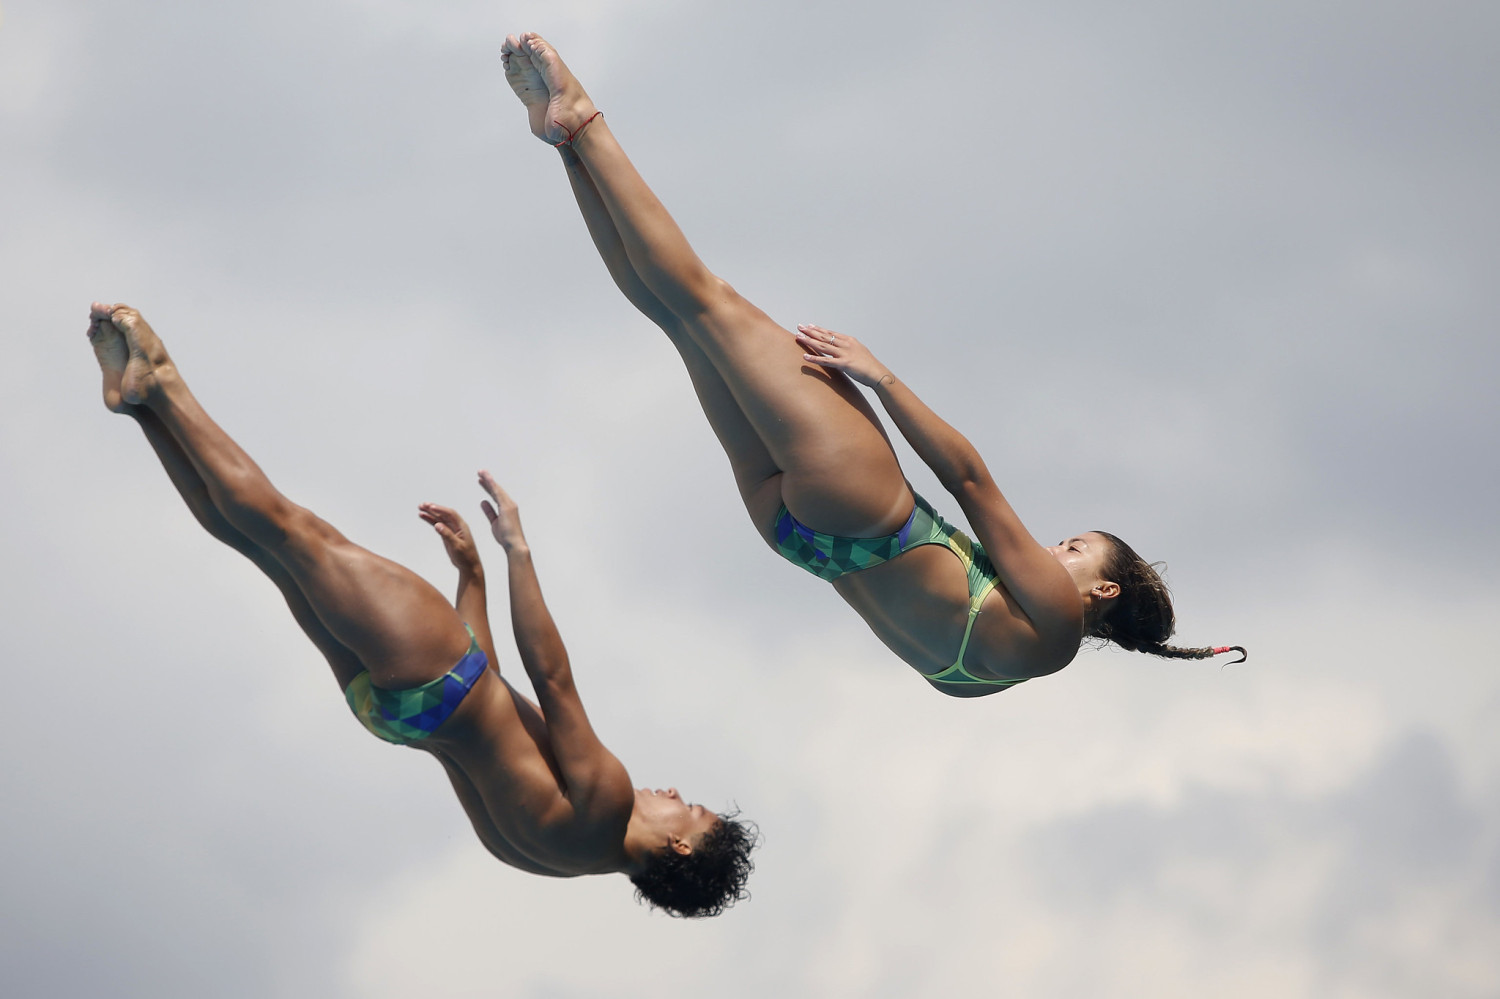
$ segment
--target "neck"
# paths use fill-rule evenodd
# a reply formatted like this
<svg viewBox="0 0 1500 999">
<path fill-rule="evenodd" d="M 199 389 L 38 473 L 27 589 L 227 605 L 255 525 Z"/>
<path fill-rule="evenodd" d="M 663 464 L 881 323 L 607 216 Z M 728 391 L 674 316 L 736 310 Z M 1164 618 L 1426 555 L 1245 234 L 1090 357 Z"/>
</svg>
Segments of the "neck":
<svg viewBox="0 0 1500 999">
<path fill-rule="evenodd" d="M 665 845 L 665 837 L 660 831 L 651 829 L 641 820 L 639 812 L 633 811 L 621 842 L 621 858 L 619 870 L 628 876 L 632 876 L 643 868 L 649 855 Z"/>
<path fill-rule="evenodd" d="M 1097 599 L 1091 592 L 1085 591 L 1080 594 L 1083 608 L 1083 633 L 1085 637 L 1093 637 L 1096 629 L 1101 622 L 1103 614 L 1102 602 Z"/>
</svg>

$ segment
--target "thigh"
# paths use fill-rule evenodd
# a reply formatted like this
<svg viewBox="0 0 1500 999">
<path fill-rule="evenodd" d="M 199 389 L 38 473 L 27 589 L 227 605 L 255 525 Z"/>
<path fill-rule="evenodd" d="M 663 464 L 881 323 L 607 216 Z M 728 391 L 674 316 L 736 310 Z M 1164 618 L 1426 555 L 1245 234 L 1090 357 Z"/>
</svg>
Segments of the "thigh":
<svg viewBox="0 0 1500 999">
<path fill-rule="evenodd" d="M 880 536 L 898 528 L 910 513 L 912 498 L 899 463 L 877 415 L 858 387 L 843 375 L 803 362 L 803 352 L 788 331 L 726 286 L 724 300 L 686 324 L 687 329 L 706 354 L 781 471 L 780 496 L 794 516 L 814 529 L 844 536 Z"/>
<path fill-rule="evenodd" d="M 702 410 L 730 462 L 737 489 L 756 530 L 769 542 L 772 535 L 772 522 L 781 503 L 782 470 L 708 356 L 676 319 L 660 325 L 678 351 L 684 363 Z"/>
<path fill-rule="evenodd" d="M 293 578 L 274 557 L 245 539 L 245 547 L 234 546 L 245 555 L 277 586 L 298 625 L 327 661 L 341 690 L 345 689 L 365 667 L 349 648 L 336 640 L 319 618 Z"/>
<path fill-rule="evenodd" d="M 396 690 L 416 686 L 439 677 L 463 657 L 469 646 L 469 637 L 456 610 L 434 586 L 404 567 L 354 544 L 316 516 L 300 508 L 285 525 L 285 541 L 272 550 L 328 633 L 363 665 L 376 685 Z"/>
</svg>

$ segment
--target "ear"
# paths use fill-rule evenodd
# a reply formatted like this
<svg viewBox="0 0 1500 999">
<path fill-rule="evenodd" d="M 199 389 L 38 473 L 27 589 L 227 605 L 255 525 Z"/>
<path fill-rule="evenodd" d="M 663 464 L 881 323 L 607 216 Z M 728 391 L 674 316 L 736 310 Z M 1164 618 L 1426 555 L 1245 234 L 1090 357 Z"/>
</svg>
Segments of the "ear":
<svg viewBox="0 0 1500 999">
<path fill-rule="evenodd" d="M 691 844 L 686 840 L 676 836 L 672 836 L 669 844 L 669 848 L 679 855 L 685 856 L 690 855 L 693 851 Z"/>
<path fill-rule="evenodd" d="M 1119 585 L 1114 582 L 1102 582 L 1094 587 L 1091 591 L 1092 594 L 1104 600 L 1112 599 L 1118 596 L 1121 590 Z"/>
</svg>

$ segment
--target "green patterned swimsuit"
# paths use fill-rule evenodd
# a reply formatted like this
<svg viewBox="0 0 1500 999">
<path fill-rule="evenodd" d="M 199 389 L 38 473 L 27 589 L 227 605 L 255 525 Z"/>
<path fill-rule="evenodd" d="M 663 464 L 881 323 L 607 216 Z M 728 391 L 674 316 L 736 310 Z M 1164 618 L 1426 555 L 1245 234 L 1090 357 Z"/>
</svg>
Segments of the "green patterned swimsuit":
<svg viewBox="0 0 1500 999">
<path fill-rule="evenodd" d="M 453 713 L 487 667 L 487 658 L 479 646 L 471 628 L 465 624 L 471 640 L 467 653 L 453 668 L 443 675 L 421 686 L 400 690 L 391 690 L 374 686 L 368 672 L 360 672 L 345 690 L 346 701 L 357 718 L 371 733 L 386 741 L 398 744 L 407 744 L 427 738 Z"/>
</svg>

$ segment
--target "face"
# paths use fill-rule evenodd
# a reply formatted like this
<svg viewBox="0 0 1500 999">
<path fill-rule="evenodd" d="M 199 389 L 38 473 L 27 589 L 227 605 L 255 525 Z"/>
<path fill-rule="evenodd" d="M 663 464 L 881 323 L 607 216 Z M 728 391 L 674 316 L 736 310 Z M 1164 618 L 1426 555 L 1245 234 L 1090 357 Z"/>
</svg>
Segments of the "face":
<svg viewBox="0 0 1500 999">
<path fill-rule="evenodd" d="M 1104 565 L 1110 550 L 1110 541 L 1097 532 L 1089 532 L 1068 539 L 1047 549 L 1067 570 L 1078 586 L 1081 594 L 1089 594 L 1101 586 L 1113 587 L 1113 592 L 1100 594 L 1107 597 L 1118 593 L 1118 585 L 1103 578 Z"/>
<path fill-rule="evenodd" d="M 667 837 L 672 848 L 685 853 L 721 821 L 716 813 L 702 805 L 683 802 L 676 788 L 660 789 L 640 788 L 635 791 L 635 814 Z"/>
</svg>

